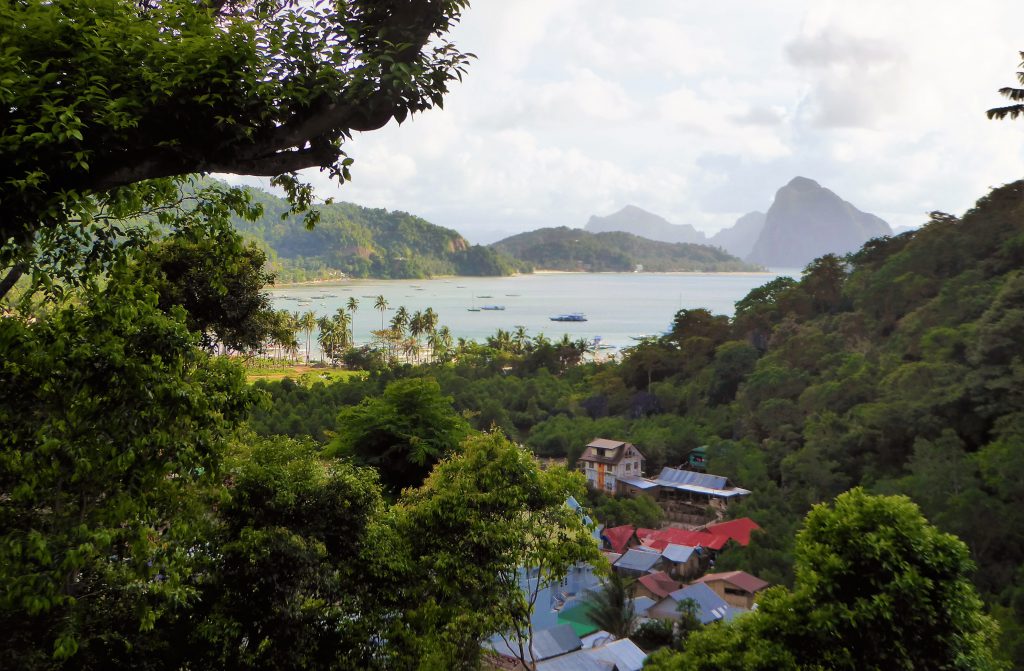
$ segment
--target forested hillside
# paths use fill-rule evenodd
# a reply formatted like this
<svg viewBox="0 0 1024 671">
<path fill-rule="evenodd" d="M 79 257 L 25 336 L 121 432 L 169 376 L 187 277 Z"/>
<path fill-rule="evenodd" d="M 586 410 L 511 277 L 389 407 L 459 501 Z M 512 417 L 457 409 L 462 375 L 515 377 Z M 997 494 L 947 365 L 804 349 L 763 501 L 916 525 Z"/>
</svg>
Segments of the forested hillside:
<svg viewBox="0 0 1024 671">
<path fill-rule="evenodd" d="M 828 255 L 812 263 L 800 281 L 780 277 L 739 301 L 734 319 L 698 310 L 680 311 L 669 336 L 637 347 L 619 364 L 561 369 L 536 359 L 529 341 L 498 334 L 485 345 L 465 348 L 453 365 L 388 372 L 385 376 L 432 375 L 478 428 L 496 425 L 543 455 L 567 455 L 572 461 L 587 442 L 597 435 L 632 441 L 648 454 L 648 471 L 679 462 L 691 447 L 709 443 L 710 469 L 755 492 L 735 513 L 754 517 L 764 529 L 747 548 L 724 554 L 719 568 L 741 567 L 775 583 L 792 584 L 792 543 L 798 523 L 812 506 L 859 484 L 876 493 L 903 493 L 913 497 L 930 520 L 965 540 L 977 565 L 974 581 L 1002 626 L 1001 654 L 1024 666 L 1024 362 L 1024 181 L 996 189 L 961 217 L 936 212 L 921 229 L 873 241 L 846 259 Z M 275 402 L 253 419 L 259 431 L 310 433 L 332 429 L 329 411 L 322 413 L 324 427 L 304 408 L 343 403 L 384 380 L 370 378 L 362 389 L 286 384 L 268 385 Z"/>
<path fill-rule="evenodd" d="M 510 237 L 490 245 L 494 249 L 540 269 L 570 271 L 613 272 L 631 272 L 641 265 L 643 270 L 658 272 L 681 271 L 703 271 L 712 272 L 758 270 L 758 266 L 747 264 L 717 248 L 699 244 L 659 242 L 623 232 L 605 232 L 597 233 L 563 227 L 536 230 Z"/>
<path fill-rule="evenodd" d="M 517 262 L 489 248 L 470 244 L 455 231 L 432 224 L 421 218 L 404 212 L 367 208 L 349 203 L 335 203 L 316 206 L 321 215 L 313 230 L 307 229 L 301 216 L 289 214 L 288 201 L 260 190 L 250 189 L 254 201 L 263 207 L 263 215 L 254 221 L 236 218 L 234 223 L 239 231 L 262 244 L 267 250 L 279 281 L 294 281 L 335 276 L 340 272 L 349 276 L 398 279 L 427 277 L 437 275 L 468 275 L 495 276 L 530 270 L 527 266 Z"/>
</svg>

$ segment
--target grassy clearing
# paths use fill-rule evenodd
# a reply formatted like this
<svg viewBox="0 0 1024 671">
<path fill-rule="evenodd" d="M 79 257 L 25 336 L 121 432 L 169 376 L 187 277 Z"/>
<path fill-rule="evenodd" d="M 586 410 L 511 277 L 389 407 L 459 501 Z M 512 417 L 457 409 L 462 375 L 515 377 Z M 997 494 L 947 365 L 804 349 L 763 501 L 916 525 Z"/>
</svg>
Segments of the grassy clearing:
<svg viewBox="0 0 1024 671">
<path fill-rule="evenodd" d="M 253 366 L 246 368 L 247 381 L 251 383 L 259 380 L 278 381 L 288 377 L 298 381 L 311 383 L 317 381 L 331 382 L 342 381 L 355 377 L 361 378 L 366 375 L 366 371 L 355 371 L 305 365 L 289 365 L 278 362 L 261 362 Z"/>
</svg>

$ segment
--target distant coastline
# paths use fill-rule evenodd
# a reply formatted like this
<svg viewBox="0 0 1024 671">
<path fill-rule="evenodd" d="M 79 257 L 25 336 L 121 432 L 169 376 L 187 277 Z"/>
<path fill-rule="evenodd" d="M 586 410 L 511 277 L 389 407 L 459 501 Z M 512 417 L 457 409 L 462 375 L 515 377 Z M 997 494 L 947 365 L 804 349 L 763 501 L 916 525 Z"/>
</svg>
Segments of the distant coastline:
<svg viewBox="0 0 1024 671">
<path fill-rule="evenodd" d="M 275 282 L 272 286 L 276 288 L 307 286 L 322 284 L 341 284 L 352 281 L 408 281 L 412 282 L 451 279 L 479 279 L 485 277 L 513 277 L 527 275 L 613 275 L 621 274 L 626 275 L 677 275 L 681 276 L 700 275 L 735 276 L 749 276 L 778 275 L 777 271 L 767 269 L 756 271 L 643 271 L 634 273 L 626 271 L 578 271 L 556 270 L 535 270 L 531 273 L 516 273 L 505 276 L 447 275 L 439 275 L 426 278 L 386 278 L 364 277 L 323 278 L 298 282 Z"/>
</svg>

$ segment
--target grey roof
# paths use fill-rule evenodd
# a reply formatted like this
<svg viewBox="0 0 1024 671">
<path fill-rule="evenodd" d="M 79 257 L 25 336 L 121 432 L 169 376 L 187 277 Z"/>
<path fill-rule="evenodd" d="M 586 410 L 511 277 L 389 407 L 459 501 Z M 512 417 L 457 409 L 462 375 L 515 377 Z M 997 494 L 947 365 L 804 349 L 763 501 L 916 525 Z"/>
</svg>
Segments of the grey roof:
<svg viewBox="0 0 1024 671">
<path fill-rule="evenodd" d="M 661 554 L 668 560 L 673 563 L 683 563 L 688 561 L 694 552 L 694 548 L 686 545 L 670 544 L 665 547 Z"/>
<path fill-rule="evenodd" d="M 725 618 L 731 609 L 727 603 L 705 584 L 697 583 L 671 593 L 667 598 L 679 603 L 685 599 L 691 599 L 698 604 L 698 617 L 703 625 Z"/>
<path fill-rule="evenodd" d="M 540 660 L 564 654 L 581 648 L 582 642 L 570 624 L 564 624 L 534 633 L 533 648 L 536 660 Z"/>
<path fill-rule="evenodd" d="M 621 475 L 617 477 L 619 481 L 630 485 L 639 489 L 649 489 L 659 486 L 657 482 L 646 478 L 632 475 Z"/>
<path fill-rule="evenodd" d="M 630 570 L 646 572 L 653 568 L 662 557 L 659 553 L 648 550 L 644 550 L 636 548 L 631 548 L 615 562 L 614 567 L 626 570 Z"/>
<path fill-rule="evenodd" d="M 538 663 L 536 667 L 538 671 L 639 671 L 642 667 L 647 655 L 628 638 L 618 640 L 603 646 L 590 649 L 585 649 Z"/>
<path fill-rule="evenodd" d="M 749 495 L 751 491 L 730 485 L 726 477 L 673 468 L 665 467 L 655 481 L 659 486 L 724 498 Z"/>
<path fill-rule="evenodd" d="M 631 599 L 635 614 L 640 617 L 646 616 L 647 611 L 657 603 L 656 600 L 646 596 L 642 596 Z"/>
<path fill-rule="evenodd" d="M 534 659 L 538 661 L 566 654 L 582 648 L 582 641 L 570 624 L 564 624 L 533 632 L 534 636 L 531 644 L 523 646 L 525 650 L 532 650 Z M 514 657 L 518 655 L 517 645 L 511 641 L 507 642 L 499 636 L 490 640 L 491 647 L 499 654 Z"/>
<path fill-rule="evenodd" d="M 715 489 L 724 489 L 728 488 L 728 480 L 724 476 L 720 476 L 673 468 L 669 467 L 664 467 L 659 475 L 657 479 L 659 484 L 676 485 L 695 485 Z"/>
<path fill-rule="evenodd" d="M 597 438 L 587 445 L 591 447 L 607 449 L 615 449 L 627 444 L 623 441 L 612 440 L 608 439 Z"/>
</svg>

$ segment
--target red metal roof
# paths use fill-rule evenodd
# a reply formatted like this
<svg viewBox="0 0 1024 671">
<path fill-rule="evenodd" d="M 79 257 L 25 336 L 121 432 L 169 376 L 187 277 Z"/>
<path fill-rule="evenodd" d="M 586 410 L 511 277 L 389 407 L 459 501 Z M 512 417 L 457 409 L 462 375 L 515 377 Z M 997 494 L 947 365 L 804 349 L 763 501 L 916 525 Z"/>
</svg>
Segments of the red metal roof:
<svg viewBox="0 0 1024 671">
<path fill-rule="evenodd" d="M 676 581 L 663 571 L 659 571 L 639 577 L 638 581 L 659 598 L 663 598 L 682 587 L 681 583 Z"/>
<path fill-rule="evenodd" d="M 707 574 L 694 581 L 694 583 L 705 583 L 719 581 L 725 581 L 743 590 L 751 593 L 755 593 L 769 586 L 769 583 L 757 577 L 743 571 L 733 571 L 713 574 Z"/>
<path fill-rule="evenodd" d="M 715 550 L 721 550 L 729 540 L 727 536 L 715 534 L 704 531 L 696 531 L 673 528 L 668 528 L 655 531 L 644 536 L 640 536 L 640 530 L 636 531 L 643 544 L 657 550 L 661 551 L 670 544 L 684 545 L 692 547 L 700 546 Z"/>
<path fill-rule="evenodd" d="M 706 526 L 707 531 L 714 534 L 725 536 L 734 540 L 742 546 L 748 546 L 752 531 L 762 529 L 753 520 L 747 517 L 737 519 Z"/>
<path fill-rule="evenodd" d="M 615 527 L 606 528 L 601 531 L 601 536 L 607 539 L 613 552 L 620 553 L 625 552 L 628 544 L 634 533 L 634 528 L 630 525 L 623 525 Z"/>
</svg>

